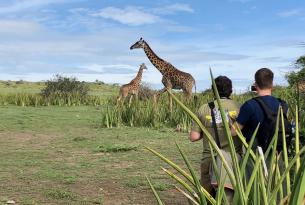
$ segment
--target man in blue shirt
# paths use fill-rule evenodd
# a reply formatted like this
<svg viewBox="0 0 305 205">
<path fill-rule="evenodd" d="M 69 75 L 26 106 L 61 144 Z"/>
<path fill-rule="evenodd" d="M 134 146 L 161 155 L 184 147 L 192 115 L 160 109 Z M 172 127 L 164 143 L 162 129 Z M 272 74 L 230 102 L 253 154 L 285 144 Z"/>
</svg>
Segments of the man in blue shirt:
<svg viewBox="0 0 305 205">
<path fill-rule="evenodd" d="M 250 99 L 241 106 L 239 114 L 236 120 L 236 123 L 231 127 L 231 132 L 234 137 L 236 134 L 236 126 L 238 125 L 246 139 L 249 142 L 258 124 L 264 122 L 264 113 L 261 107 L 258 102 L 254 99 Z M 255 83 L 254 85 L 258 96 L 273 112 L 277 113 L 281 102 L 276 98 L 272 96 L 273 80 L 274 74 L 270 69 L 266 68 L 260 68 L 255 74 Z M 285 103 L 284 109 L 284 113 L 288 112 L 287 111 L 287 104 Z"/>
</svg>

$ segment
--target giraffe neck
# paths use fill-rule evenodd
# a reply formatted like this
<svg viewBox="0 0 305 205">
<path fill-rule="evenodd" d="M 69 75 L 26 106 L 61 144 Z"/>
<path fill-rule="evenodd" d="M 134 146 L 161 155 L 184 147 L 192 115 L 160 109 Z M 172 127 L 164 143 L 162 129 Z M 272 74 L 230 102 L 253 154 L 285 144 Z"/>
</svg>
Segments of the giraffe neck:
<svg viewBox="0 0 305 205">
<path fill-rule="evenodd" d="M 143 70 L 144 69 L 140 68 L 136 76 L 132 81 L 133 83 L 139 85 L 142 78 Z"/>
<path fill-rule="evenodd" d="M 144 50 L 144 51 L 151 63 L 163 74 L 166 72 L 165 67 L 164 65 L 168 62 L 166 62 L 155 54 L 154 52 L 146 42 L 145 41 Z"/>
</svg>

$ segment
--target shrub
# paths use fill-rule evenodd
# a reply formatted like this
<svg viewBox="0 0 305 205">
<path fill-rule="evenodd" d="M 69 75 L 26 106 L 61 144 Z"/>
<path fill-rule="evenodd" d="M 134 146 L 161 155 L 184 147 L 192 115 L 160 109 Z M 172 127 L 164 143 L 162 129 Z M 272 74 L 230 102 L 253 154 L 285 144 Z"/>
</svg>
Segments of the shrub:
<svg viewBox="0 0 305 205">
<path fill-rule="evenodd" d="M 46 86 L 41 92 L 42 96 L 46 98 L 55 99 L 59 98 L 65 102 L 63 103 L 65 103 L 76 100 L 78 101 L 78 103 L 85 101 L 87 96 L 88 96 L 89 87 L 85 82 L 81 82 L 76 79 L 77 78 L 71 77 L 65 77 L 58 74 L 57 74 L 54 79 L 49 80 L 46 82 Z"/>
<path fill-rule="evenodd" d="M 5 81 L 4 83 L 7 87 L 12 85 L 10 81 Z"/>
<path fill-rule="evenodd" d="M 101 81 L 97 79 L 95 80 L 95 84 L 102 85 L 106 84 L 104 83 L 106 82 Z"/>
<path fill-rule="evenodd" d="M 22 79 L 18 81 L 17 80 L 15 84 L 24 84 L 24 82 Z"/>
<path fill-rule="evenodd" d="M 140 100 L 146 100 L 152 98 L 153 94 L 154 94 L 157 92 L 151 88 L 149 84 L 145 83 L 142 83 L 139 88 L 139 91 L 138 96 Z"/>
</svg>

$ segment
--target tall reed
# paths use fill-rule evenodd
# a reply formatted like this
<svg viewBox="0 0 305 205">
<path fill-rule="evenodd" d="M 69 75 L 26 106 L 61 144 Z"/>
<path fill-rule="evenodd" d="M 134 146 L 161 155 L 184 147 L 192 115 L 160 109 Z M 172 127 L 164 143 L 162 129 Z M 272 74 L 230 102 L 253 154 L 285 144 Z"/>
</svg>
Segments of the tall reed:
<svg viewBox="0 0 305 205">
<path fill-rule="evenodd" d="M 285 132 L 282 136 L 278 136 L 278 132 L 276 131 L 269 146 L 265 152 L 265 156 L 256 151 L 256 148 L 252 147 L 256 133 L 254 133 L 249 144 L 245 142 L 244 137 L 239 130 L 237 136 L 241 139 L 246 149 L 246 152 L 241 162 L 238 163 L 231 133 L 229 129 L 229 125 L 225 119 L 225 113 L 220 102 L 220 99 L 211 73 L 213 85 L 223 121 L 225 124 L 226 135 L 230 145 L 230 152 L 233 163 L 233 170 L 230 169 L 222 153 L 216 144 L 212 136 L 193 112 L 186 106 L 174 95 L 170 93 L 175 101 L 201 128 L 210 145 L 211 151 L 214 151 L 221 161 L 230 179 L 234 189 L 234 195 L 233 204 L 268 204 L 273 205 L 278 204 L 299 205 L 303 204 L 305 189 L 305 159 L 304 157 L 305 147 L 299 149 L 299 126 L 297 122 L 296 128 L 295 153 L 289 161 L 285 139 Z M 208 203 L 213 204 L 228 204 L 224 192 L 224 183 L 217 177 L 218 183 L 217 195 L 213 198 L 199 183 L 197 175 L 185 154 L 177 143 L 177 147 L 189 171 L 186 171 L 158 152 L 148 147 L 146 149 L 158 157 L 173 168 L 175 172 L 168 169 L 162 168 L 166 174 L 180 185 L 176 186 L 177 190 L 187 198 L 190 204 L 203 205 Z M 281 154 L 277 154 L 276 150 L 278 137 L 282 137 L 283 141 L 283 150 Z M 283 114 L 282 109 L 279 109 L 278 118 L 276 128 L 278 131 L 280 123 L 284 128 Z M 153 192 L 158 200 L 158 204 L 163 204 L 156 191 Z M 252 173 L 247 176 L 247 170 L 251 164 L 252 169 Z M 297 180 L 291 185 L 289 178 L 290 176 Z M 298 113 L 295 110 L 295 121 L 298 122 Z M 282 157 L 284 161 L 284 166 L 282 167 L 280 162 Z M 215 169 L 217 176 L 221 175 L 217 169 Z M 214 158 L 213 159 L 214 168 L 216 168 Z M 265 169 L 266 166 L 268 170 L 266 174 Z M 266 161 L 263 159 L 270 159 Z"/>
</svg>

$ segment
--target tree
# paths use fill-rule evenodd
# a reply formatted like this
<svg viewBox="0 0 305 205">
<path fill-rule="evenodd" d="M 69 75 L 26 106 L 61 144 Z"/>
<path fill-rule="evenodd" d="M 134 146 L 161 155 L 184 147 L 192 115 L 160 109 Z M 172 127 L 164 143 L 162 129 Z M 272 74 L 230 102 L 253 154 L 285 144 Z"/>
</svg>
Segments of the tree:
<svg viewBox="0 0 305 205">
<path fill-rule="evenodd" d="M 285 76 L 290 86 L 296 86 L 296 84 L 301 83 L 305 83 L 305 55 L 297 59 L 296 63 L 295 61 L 295 66 L 298 71 L 294 71 L 290 72 Z"/>
</svg>

